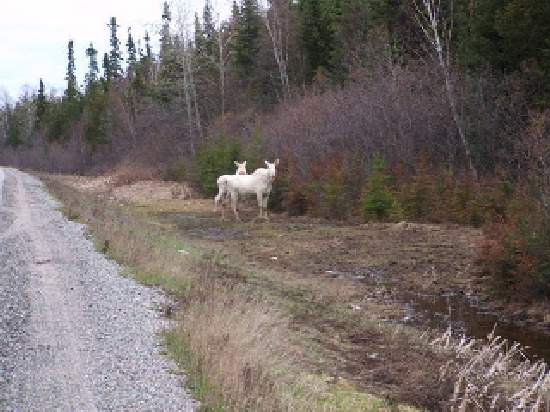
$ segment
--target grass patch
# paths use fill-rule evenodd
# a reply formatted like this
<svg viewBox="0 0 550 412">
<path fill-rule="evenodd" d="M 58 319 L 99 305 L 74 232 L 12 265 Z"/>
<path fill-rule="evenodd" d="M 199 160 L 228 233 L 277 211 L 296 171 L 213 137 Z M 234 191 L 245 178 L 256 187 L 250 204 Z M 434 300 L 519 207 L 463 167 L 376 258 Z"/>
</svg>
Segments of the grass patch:
<svg viewBox="0 0 550 412">
<path fill-rule="evenodd" d="M 163 333 L 163 341 L 169 354 L 182 370 L 186 371 L 186 387 L 191 390 L 194 399 L 201 400 L 205 400 L 211 393 L 215 392 L 215 388 L 210 384 L 207 376 L 201 368 L 196 367 L 198 364 L 186 341 L 184 339 L 181 333 L 175 330 L 170 330 Z M 213 403 L 208 405 L 200 404 L 200 410 L 206 412 L 220 412 L 225 410 L 221 404 L 214 406 Z"/>
<path fill-rule="evenodd" d="M 149 214 L 132 207 L 124 207 L 94 195 L 76 191 L 55 178 L 45 178 L 48 187 L 63 203 L 66 212 L 88 225 L 94 235 L 99 249 L 128 268 L 125 273 L 145 284 L 159 286 L 172 293 L 178 301 L 181 311 L 176 316 L 179 326 L 164 337 L 168 351 L 189 374 L 188 382 L 203 407 L 210 410 L 324 410 L 328 411 L 351 410 L 398 410 L 402 407 L 357 389 L 354 383 L 327 377 L 337 375 L 334 369 L 328 375 L 305 359 L 316 357 L 327 363 L 323 346 L 331 331 L 320 341 L 301 328 L 296 318 L 314 319 L 316 310 L 322 320 L 332 322 L 335 329 L 340 324 L 352 327 L 346 311 L 338 309 L 337 304 L 322 306 L 330 301 L 309 291 L 307 282 L 302 285 L 268 280 L 268 272 L 254 271 L 225 256 L 223 249 L 219 252 L 205 248 L 201 242 L 191 244 L 173 233 L 169 225 L 151 219 Z M 311 348 L 317 348 L 315 353 L 305 353 Z"/>
<path fill-rule="evenodd" d="M 153 286 L 160 287 L 168 293 L 178 296 L 184 296 L 191 287 L 192 283 L 189 279 L 182 277 L 167 276 L 166 274 L 160 273 L 155 273 L 143 271 L 137 268 L 131 268 L 127 267 L 122 270 L 121 274 L 125 276 L 130 277 L 147 286 Z"/>
</svg>

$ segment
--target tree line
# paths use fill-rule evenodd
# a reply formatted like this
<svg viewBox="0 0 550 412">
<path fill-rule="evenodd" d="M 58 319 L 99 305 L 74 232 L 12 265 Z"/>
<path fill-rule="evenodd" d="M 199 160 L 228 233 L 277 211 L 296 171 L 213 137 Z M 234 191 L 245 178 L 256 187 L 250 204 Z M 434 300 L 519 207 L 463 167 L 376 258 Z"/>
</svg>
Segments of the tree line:
<svg viewBox="0 0 550 412">
<path fill-rule="evenodd" d="M 93 148 L 109 139 L 108 93 L 115 88 L 132 124 L 144 99 L 150 104 L 166 104 L 171 111 L 177 106 L 186 113 L 188 133 L 196 137 L 205 137 L 209 125 L 229 111 L 234 113 L 250 108 L 265 110 L 316 85 L 342 86 L 362 70 L 367 71 L 384 59 L 393 65 L 410 65 L 430 57 L 437 47 L 442 47 L 449 74 L 473 76 L 488 70 L 503 74 L 519 73 L 530 92 L 529 102 L 532 107 L 544 107 L 548 102 L 550 57 L 549 40 L 550 6 L 538 0 L 484 0 L 480 1 L 450 0 L 439 2 L 416 0 L 270 0 L 263 5 L 256 0 L 234 1 L 231 16 L 223 22 L 208 0 L 201 15 L 195 14 L 193 33 L 181 4 L 164 4 L 161 16 L 159 52 L 153 53 L 149 32 L 136 43 L 130 27 L 122 43 L 116 17 L 110 19 L 110 50 L 101 57 L 101 73 L 97 53 L 92 43 L 86 50 L 88 71 L 81 87 L 76 83 L 73 41 L 68 42 L 67 85 L 62 97 L 45 96 L 43 80 L 34 95 L 23 96 L 13 105 L 6 103 L 3 108 L 2 137 L 7 144 L 13 146 L 32 144 L 40 135 L 50 141 L 71 138 L 69 123 L 83 120 L 85 142 Z M 429 7 L 437 8 L 431 22 Z M 434 31 L 431 23 L 439 25 Z"/>
</svg>

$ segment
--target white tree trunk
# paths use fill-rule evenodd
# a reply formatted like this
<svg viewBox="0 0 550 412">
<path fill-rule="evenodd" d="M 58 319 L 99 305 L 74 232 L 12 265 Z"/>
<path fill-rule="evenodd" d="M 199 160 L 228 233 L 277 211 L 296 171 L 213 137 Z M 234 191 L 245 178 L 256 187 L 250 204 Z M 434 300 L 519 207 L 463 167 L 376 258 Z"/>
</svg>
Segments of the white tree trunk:
<svg viewBox="0 0 550 412">
<path fill-rule="evenodd" d="M 446 95 L 454 122 L 457 129 L 469 169 L 475 179 L 477 179 L 477 171 L 473 163 L 470 147 L 466 137 L 462 119 L 457 108 L 456 95 L 451 76 L 450 39 L 452 32 L 452 27 L 446 34 L 444 31 L 445 24 L 442 23 L 440 4 L 437 0 L 421 0 L 424 11 L 423 13 L 415 2 L 416 10 L 416 20 L 428 40 L 434 49 L 440 67 L 444 76 Z M 447 39 L 445 49 L 443 46 L 443 39 Z"/>
<path fill-rule="evenodd" d="M 194 107 L 195 111 L 195 117 L 196 129 L 198 134 L 202 139 L 202 128 L 199 108 L 196 87 L 194 80 L 193 73 L 192 61 L 190 53 L 191 48 L 186 50 L 188 50 L 186 62 L 187 62 L 187 68 L 189 82 L 189 86 Z"/>
<path fill-rule="evenodd" d="M 183 73 L 183 88 L 186 107 L 189 138 L 193 141 L 193 130 L 192 107 L 189 80 L 187 70 L 187 52 L 185 44 L 185 41 L 183 41 L 183 49 L 181 55 L 181 59 L 182 67 L 184 68 Z M 192 144 L 191 150 L 194 154 L 194 145 Z"/>
<path fill-rule="evenodd" d="M 289 92 L 288 59 L 288 39 L 289 35 L 288 28 L 288 10 L 282 18 L 277 4 L 272 1 L 270 10 L 265 19 L 265 23 L 272 43 L 274 57 L 278 68 L 282 88 L 284 97 L 288 96 Z"/>
<path fill-rule="evenodd" d="M 223 39 L 223 32 L 220 25 L 218 38 L 219 54 L 219 62 L 218 66 L 219 70 L 219 76 L 220 98 L 220 111 L 223 120 L 225 116 L 225 61 Z M 219 14 L 218 19 L 219 21 Z"/>
</svg>

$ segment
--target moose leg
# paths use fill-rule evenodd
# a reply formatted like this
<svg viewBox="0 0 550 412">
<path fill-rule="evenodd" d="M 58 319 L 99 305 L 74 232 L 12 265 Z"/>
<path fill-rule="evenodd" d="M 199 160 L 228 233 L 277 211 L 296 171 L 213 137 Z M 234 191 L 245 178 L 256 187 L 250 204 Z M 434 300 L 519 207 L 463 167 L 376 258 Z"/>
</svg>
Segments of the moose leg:
<svg viewBox="0 0 550 412">
<path fill-rule="evenodd" d="M 222 208 L 221 206 L 222 214 L 222 221 L 225 221 L 225 212 L 227 203 L 226 200 L 228 194 L 226 193 L 222 194 L 220 194 L 221 198 Z"/>
<path fill-rule="evenodd" d="M 231 199 L 232 208 L 237 221 L 241 221 L 237 211 L 238 199 L 238 192 L 234 191 L 236 192 L 231 191 L 233 192 L 229 192 L 229 195 Z"/>
<path fill-rule="evenodd" d="M 214 210 L 216 213 L 220 202 L 222 202 L 222 208 L 224 205 L 226 193 L 225 187 L 222 183 L 218 182 L 218 193 L 215 197 L 214 202 L 215 207 Z"/>
<path fill-rule="evenodd" d="M 264 212 L 265 218 L 265 219 L 269 220 L 268 207 L 269 193 L 265 193 L 263 196 L 262 201 L 262 208 L 266 211 Z"/>
<path fill-rule="evenodd" d="M 262 199 L 263 194 L 261 192 L 257 192 L 257 199 L 259 210 L 260 210 L 259 214 L 259 218 L 262 218 L 263 216 L 263 197 Z"/>
<path fill-rule="evenodd" d="M 219 193 L 215 196 L 214 203 L 214 212 L 216 213 L 218 209 L 218 205 L 220 200 L 220 193 Z"/>
</svg>

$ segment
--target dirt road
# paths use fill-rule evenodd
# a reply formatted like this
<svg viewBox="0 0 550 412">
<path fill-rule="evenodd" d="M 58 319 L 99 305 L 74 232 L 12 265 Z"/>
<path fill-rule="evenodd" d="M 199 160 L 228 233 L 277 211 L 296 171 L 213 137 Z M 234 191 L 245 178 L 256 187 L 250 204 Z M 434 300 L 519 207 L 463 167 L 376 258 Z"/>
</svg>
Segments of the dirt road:
<svg viewBox="0 0 550 412">
<path fill-rule="evenodd" d="M 156 334 L 166 325 L 160 316 L 160 308 L 167 300 L 161 293 L 119 276 L 117 266 L 95 251 L 91 242 L 85 238 L 84 226 L 67 221 L 55 208 L 56 204 L 45 192 L 37 179 L 15 170 L 0 169 L 0 410 L 183 410 L 194 410 L 194 403 L 183 387 L 181 377 L 170 372 L 176 367 L 161 354 Z"/>
</svg>

